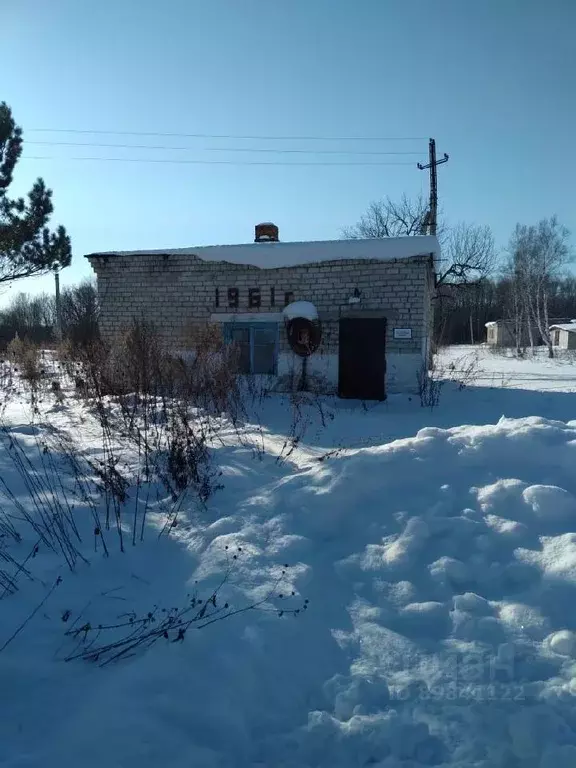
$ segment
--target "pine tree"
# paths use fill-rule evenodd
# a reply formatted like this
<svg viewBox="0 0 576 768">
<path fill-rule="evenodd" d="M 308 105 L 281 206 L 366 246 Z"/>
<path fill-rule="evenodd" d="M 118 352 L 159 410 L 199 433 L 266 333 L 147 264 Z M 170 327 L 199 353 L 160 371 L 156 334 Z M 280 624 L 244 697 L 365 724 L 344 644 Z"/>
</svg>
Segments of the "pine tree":
<svg viewBox="0 0 576 768">
<path fill-rule="evenodd" d="M 53 211 L 52 194 L 41 178 L 37 179 L 26 198 L 8 198 L 8 189 L 12 181 L 15 167 L 21 155 L 23 142 L 21 128 L 16 125 L 11 110 L 5 102 L 0 102 L 0 283 L 10 282 L 22 278 L 41 274 L 68 266 L 71 260 L 71 250 L 70 239 L 64 227 L 60 226 L 52 233 L 47 225 Z"/>
</svg>

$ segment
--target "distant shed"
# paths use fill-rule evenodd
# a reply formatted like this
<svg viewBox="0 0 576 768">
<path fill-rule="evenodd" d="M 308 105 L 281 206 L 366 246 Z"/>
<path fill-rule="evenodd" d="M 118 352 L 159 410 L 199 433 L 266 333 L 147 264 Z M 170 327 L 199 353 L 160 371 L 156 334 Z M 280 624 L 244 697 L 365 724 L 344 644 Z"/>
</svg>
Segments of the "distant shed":
<svg viewBox="0 0 576 768">
<path fill-rule="evenodd" d="M 486 323 L 487 335 L 487 343 L 490 346 L 505 347 L 515 347 L 517 342 L 517 331 L 515 322 L 511 320 L 500 319 Z M 521 337 L 518 343 L 522 346 L 527 346 L 530 342 L 529 334 L 527 328 L 523 327 L 520 333 Z M 541 336 L 535 325 L 532 329 L 532 337 L 536 345 L 542 344 Z"/>
<path fill-rule="evenodd" d="M 560 349 L 572 350 L 576 350 L 576 320 L 569 323 L 552 325 L 550 328 L 552 335 L 552 344 Z"/>
</svg>

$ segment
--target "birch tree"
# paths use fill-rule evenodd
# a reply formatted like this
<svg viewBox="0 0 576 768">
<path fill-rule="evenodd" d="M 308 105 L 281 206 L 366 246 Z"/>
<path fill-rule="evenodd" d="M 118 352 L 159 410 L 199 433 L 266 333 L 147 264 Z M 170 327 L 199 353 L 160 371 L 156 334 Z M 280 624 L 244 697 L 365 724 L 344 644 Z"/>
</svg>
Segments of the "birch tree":
<svg viewBox="0 0 576 768">
<path fill-rule="evenodd" d="M 509 249 L 510 257 L 508 268 L 514 282 L 515 320 L 517 324 L 524 324 L 524 330 L 530 337 L 533 345 L 533 331 L 535 327 L 548 349 L 549 358 L 554 358 L 554 351 L 550 329 L 550 301 L 557 282 L 572 256 L 569 244 L 569 232 L 554 216 L 548 219 L 543 219 L 536 225 L 527 225 L 517 224 L 512 236 Z"/>
</svg>

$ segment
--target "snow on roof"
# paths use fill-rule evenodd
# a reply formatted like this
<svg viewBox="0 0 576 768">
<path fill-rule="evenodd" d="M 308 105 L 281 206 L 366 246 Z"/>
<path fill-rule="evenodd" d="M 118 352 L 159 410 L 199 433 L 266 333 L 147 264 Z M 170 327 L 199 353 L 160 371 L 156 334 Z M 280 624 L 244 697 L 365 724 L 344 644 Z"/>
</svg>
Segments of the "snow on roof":
<svg viewBox="0 0 576 768">
<path fill-rule="evenodd" d="M 283 311 L 284 316 L 289 320 L 296 318 L 305 318 L 309 320 L 314 321 L 318 319 L 318 311 L 313 303 L 306 301 L 295 301 L 286 306 Z"/>
<path fill-rule="evenodd" d="M 297 266 L 317 262 L 350 259 L 375 259 L 383 261 L 404 260 L 419 256 L 433 254 L 438 256 L 440 251 L 437 239 L 433 236 L 412 236 L 408 237 L 373 239 L 353 239 L 326 241 L 288 242 L 266 242 L 232 245 L 204 246 L 186 248 L 107 252 L 89 254 L 88 258 L 97 256 L 160 255 L 191 255 L 208 262 L 222 262 L 268 269 Z"/>
<path fill-rule="evenodd" d="M 576 332 L 576 322 L 571 322 L 573 323 L 559 324 L 558 324 L 550 326 L 551 331 L 553 329 L 563 330 L 569 332 Z"/>
<path fill-rule="evenodd" d="M 500 319 L 486 322 L 485 327 L 495 326 L 502 325 L 512 325 L 514 324 L 514 320 L 510 318 L 506 319 Z"/>
</svg>

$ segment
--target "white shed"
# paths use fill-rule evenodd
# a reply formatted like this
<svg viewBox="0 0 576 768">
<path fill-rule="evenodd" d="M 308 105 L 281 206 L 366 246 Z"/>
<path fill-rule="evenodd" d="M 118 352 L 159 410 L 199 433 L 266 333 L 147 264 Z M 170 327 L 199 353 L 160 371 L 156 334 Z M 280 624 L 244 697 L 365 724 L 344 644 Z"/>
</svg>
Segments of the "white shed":
<svg viewBox="0 0 576 768">
<path fill-rule="evenodd" d="M 576 350 L 576 320 L 574 320 L 569 323 L 559 324 L 550 326 L 550 330 L 552 335 L 552 342 L 554 346 L 561 349 Z"/>
</svg>

